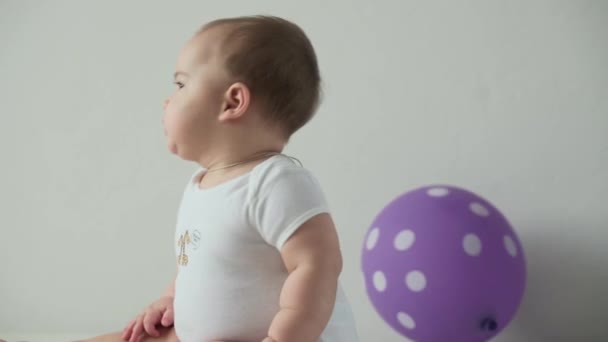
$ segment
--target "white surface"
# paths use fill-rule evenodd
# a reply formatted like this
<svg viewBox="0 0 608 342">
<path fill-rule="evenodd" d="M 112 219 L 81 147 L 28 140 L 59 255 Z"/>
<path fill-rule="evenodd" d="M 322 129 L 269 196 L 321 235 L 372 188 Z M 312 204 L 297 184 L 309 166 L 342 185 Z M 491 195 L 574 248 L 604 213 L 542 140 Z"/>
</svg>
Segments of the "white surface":
<svg viewBox="0 0 608 342">
<path fill-rule="evenodd" d="M 69 342 L 92 337 L 95 335 L 79 333 L 81 334 L 68 334 L 46 333 L 0 333 L 0 339 L 6 340 L 8 342 Z"/>
<path fill-rule="evenodd" d="M 402 192 L 431 182 L 461 185 L 487 198 L 503 211 L 519 232 L 529 264 L 529 287 L 518 317 L 497 341 L 598 341 L 607 339 L 608 277 L 608 209 L 608 1 L 489 1 L 447 2 L 391 1 L 180 1 L 6 1 L 0 1 L 0 99 L 2 104 L 0 202 L 0 332 L 100 332 L 117 330 L 165 288 L 174 273 L 173 236 L 176 210 L 183 183 L 194 169 L 167 154 L 160 123 L 162 101 L 170 91 L 174 62 L 180 45 L 204 22 L 217 17 L 270 12 L 299 22 L 316 45 L 325 82 L 325 101 L 317 118 L 294 138 L 289 150 L 316 173 L 327 194 L 340 231 L 345 259 L 344 282 L 347 295 L 352 299 L 362 341 L 402 341 L 373 310 L 365 295 L 359 264 L 367 227 L 384 204 Z"/>
</svg>

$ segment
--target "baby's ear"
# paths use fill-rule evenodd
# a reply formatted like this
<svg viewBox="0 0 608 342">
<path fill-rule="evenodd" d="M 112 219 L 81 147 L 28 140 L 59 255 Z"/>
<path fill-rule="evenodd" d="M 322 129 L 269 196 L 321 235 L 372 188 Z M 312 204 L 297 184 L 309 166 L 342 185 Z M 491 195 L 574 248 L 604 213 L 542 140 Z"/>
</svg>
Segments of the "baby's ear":
<svg viewBox="0 0 608 342">
<path fill-rule="evenodd" d="M 251 100 L 251 93 L 248 86 L 241 82 L 233 83 L 224 94 L 222 113 L 220 115 L 218 120 L 222 121 L 237 119 L 243 116 L 249 108 Z"/>
</svg>

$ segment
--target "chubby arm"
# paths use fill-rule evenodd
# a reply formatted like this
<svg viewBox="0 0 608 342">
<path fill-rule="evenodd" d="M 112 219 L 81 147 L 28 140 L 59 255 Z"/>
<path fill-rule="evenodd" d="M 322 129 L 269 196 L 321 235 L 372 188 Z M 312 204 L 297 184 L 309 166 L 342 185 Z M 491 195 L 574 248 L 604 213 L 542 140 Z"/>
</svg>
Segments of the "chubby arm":
<svg viewBox="0 0 608 342">
<path fill-rule="evenodd" d="M 312 218 L 303 224 L 286 242 L 281 250 L 281 255 L 289 274 L 283 286 L 280 297 L 280 309 L 274 318 L 268 332 L 268 336 L 263 342 L 317 342 L 331 316 L 334 307 L 339 276 L 342 269 L 342 260 L 337 233 L 331 216 L 325 212 Z"/>
</svg>

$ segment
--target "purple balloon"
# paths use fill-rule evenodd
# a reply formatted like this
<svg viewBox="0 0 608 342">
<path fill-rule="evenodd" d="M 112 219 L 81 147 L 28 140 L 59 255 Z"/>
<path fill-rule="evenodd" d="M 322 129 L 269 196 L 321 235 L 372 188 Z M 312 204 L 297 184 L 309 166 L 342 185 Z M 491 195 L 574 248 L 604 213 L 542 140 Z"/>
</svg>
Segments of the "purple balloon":
<svg viewBox="0 0 608 342">
<path fill-rule="evenodd" d="M 525 288 L 526 266 L 523 250 L 519 239 L 507 220 L 491 203 L 471 192 L 453 186 L 435 185 L 417 189 L 402 195 L 387 205 L 375 219 L 367 233 L 363 246 L 362 265 L 367 293 L 376 310 L 385 321 L 400 334 L 416 341 L 443 341 L 464 342 L 487 341 L 505 328 L 515 315 L 522 299 Z"/>
</svg>

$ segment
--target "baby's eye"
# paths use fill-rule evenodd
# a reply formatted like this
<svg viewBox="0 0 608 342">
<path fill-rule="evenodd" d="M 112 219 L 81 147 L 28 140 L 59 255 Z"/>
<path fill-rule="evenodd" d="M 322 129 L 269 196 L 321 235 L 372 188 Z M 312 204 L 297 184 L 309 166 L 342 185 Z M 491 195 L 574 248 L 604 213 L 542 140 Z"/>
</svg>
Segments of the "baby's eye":
<svg viewBox="0 0 608 342">
<path fill-rule="evenodd" d="M 175 86 L 176 84 L 179 89 L 183 88 L 184 84 L 180 82 L 174 82 Z"/>
</svg>

